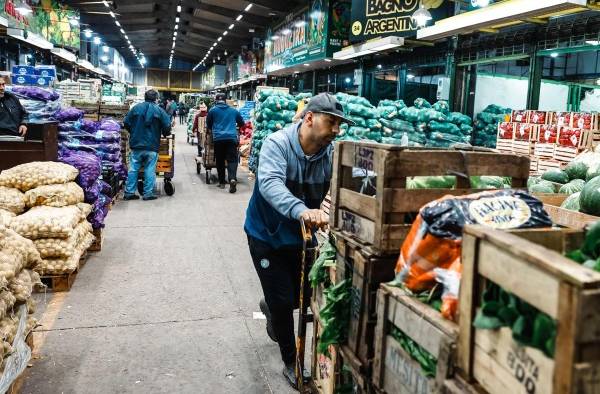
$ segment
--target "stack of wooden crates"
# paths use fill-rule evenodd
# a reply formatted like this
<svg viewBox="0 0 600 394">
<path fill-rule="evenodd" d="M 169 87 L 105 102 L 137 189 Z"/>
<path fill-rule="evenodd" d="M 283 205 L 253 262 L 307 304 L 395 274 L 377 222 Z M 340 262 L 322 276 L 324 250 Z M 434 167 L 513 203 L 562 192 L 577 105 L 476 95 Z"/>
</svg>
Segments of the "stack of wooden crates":
<svg viewBox="0 0 600 394">
<path fill-rule="evenodd" d="M 394 279 L 397 260 L 402 245 L 411 228 L 411 223 L 422 206 L 446 195 L 464 195 L 477 192 L 466 178 L 458 177 L 456 189 L 433 189 L 407 190 L 407 178 L 419 176 L 438 176 L 451 174 L 488 175 L 512 177 L 512 187 L 525 188 L 529 172 L 529 158 L 499 153 L 408 148 L 390 145 L 344 141 L 336 145 L 331 193 L 330 225 L 337 240 L 338 257 L 332 282 L 347 279 L 352 282 L 351 320 L 347 342 L 336 348 L 335 359 L 329 360 L 322 355 L 315 355 L 313 374 L 318 388 L 321 381 L 328 377 L 327 385 L 321 384 L 321 393 L 333 392 L 322 388 L 335 387 L 336 379 L 340 374 L 332 371 L 344 364 L 352 373 L 355 392 L 363 393 L 426 393 L 440 391 L 445 380 L 452 376 L 458 330 L 457 324 L 443 319 L 440 314 L 398 288 L 384 285 Z M 389 333 L 393 325 L 439 359 L 436 377 L 426 377 L 419 366 L 400 346 Z M 322 288 L 314 291 L 313 306 L 316 316 L 322 306 Z M 319 340 L 318 317 L 314 335 Z"/>
</svg>

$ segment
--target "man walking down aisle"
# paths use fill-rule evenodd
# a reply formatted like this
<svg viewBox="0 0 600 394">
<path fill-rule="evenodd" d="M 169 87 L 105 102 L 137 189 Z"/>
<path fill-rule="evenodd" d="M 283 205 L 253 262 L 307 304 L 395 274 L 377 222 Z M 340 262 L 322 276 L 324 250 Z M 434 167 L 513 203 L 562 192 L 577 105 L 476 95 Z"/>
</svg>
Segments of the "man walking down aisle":
<svg viewBox="0 0 600 394">
<path fill-rule="evenodd" d="M 237 185 L 238 147 L 239 142 L 238 129 L 244 126 L 244 122 L 242 117 L 238 110 L 229 106 L 226 102 L 226 95 L 223 93 L 217 93 L 214 107 L 209 110 L 206 122 L 207 131 L 212 134 L 213 139 L 215 159 L 218 173 L 219 182 L 218 188 L 225 188 L 225 161 L 227 161 L 227 169 L 229 188 L 229 193 L 235 193 Z"/>
<path fill-rule="evenodd" d="M 299 305 L 299 298 L 302 246 L 300 219 L 313 229 L 326 226 L 329 218 L 319 208 L 329 189 L 332 173 L 333 141 L 340 132 L 340 124 L 344 122 L 353 123 L 344 117 L 342 106 L 333 96 L 323 93 L 312 98 L 302 114 L 302 122 L 270 135 L 265 141 L 261 150 L 255 186 L 247 211 L 245 225 L 250 251 L 265 297 L 260 303 L 260 307 L 267 318 L 267 333 L 272 340 L 278 342 L 284 367 L 283 374 L 292 386 L 296 389 L 295 368 L 296 351 L 293 312 Z"/>
<path fill-rule="evenodd" d="M 136 200 L 140 198 L 135 193 L 137 186 L 139 170 L 143 167 L 144 173 L 143 200 L 155 200 L 154 189 L 156 178 L 156 168 L 161 136 L 168 137 L 175 121 L 161 108 L 157 105 L 158 91 L 150 90 L 145 93 L 145 102 L 136 105 L 129 111 L 124 120 L 124 127 L 130 131 L 130 145 L 131 149 L 130 164 L 124 197 L 125 200 Z"/>
</svg>

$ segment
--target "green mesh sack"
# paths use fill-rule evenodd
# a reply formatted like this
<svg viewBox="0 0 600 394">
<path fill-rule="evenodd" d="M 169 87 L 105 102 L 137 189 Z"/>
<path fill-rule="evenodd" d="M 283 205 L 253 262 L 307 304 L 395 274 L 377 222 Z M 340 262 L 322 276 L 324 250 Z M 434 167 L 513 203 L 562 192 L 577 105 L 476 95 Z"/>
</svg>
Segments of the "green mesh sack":
<svg viewBox="0 0 600 394">
<path fill-rule="evenodd" d="M 417 120 L 420 122 L 424 122 L 426 123 L 432 121 L 442 122 L 446 122 L 447 121 L 447 117 L 442 113 L 433 109 L 424 109 L 419 112 L 419 114 Z"/>
<path fill-rule="evenodd" d="M 354 121 L 355 125 L 360 127 L 367 128 L 367 123 L 366 121 L 363 117 L 351 115 L 347 115 L 348 119 Z"/>
<path fill-rule="evenodd" d="M 395 131 L 414 132 L 415 132 L 415 129 L 412 123 L 398 119 L 391 121 L 383 119 L 380 119 L 380 123 L 385 127 L 386 127 Z"/>
<path fill-rule="evenodd" d="M 432 106 L 426 99 L 422 98 L 418 98 L 414 101 L 414 105 L 417 109 L 432 108 Z"/>
<path fill-rule="evenodd" d="M 388 119 L 392 119 L 398 116 L 399 116 L 399 111 L 396 106 L 381 106 L 381 104 L 378 108 L 379 115 L 379 118 Z"/>
<path fill-rule="evenodd" d="M 447 115 L 447 121 L 458 125 L 472 125 L 472 119 L 468 116 L 458 112 L 453 112 Z"/>
<path fill-rule="evenodd" d="M 444 100 L 441 100 L 437 102 L 432 106 L 433 109 L 446 115 L 450 113 L 450 107 L 448 102 Z"/>
<path fill-rule="evenodd" d="M 474 131 L 473 127 L 465 124 L 461 124 L 463 125 L 460 125 L 460 130 L 463 135 L 467 135 L 468 136 L 472 135 L 473 131 Z"/>
<path fill-rule="evenodd" d="M 361 138 L 366 138 L 367 134 L 371 131 L 367 128 L 360 127 L 356 126 L 351 126 L 348 131 L 349 134 L 356 137 Z"/>
<path fill-rule="evenodd" d="M 446 134 L 451 134 L 456 136 L 463 135 L 459 127 L 452 123 L 444 122 L 440 122 L 433 120 L 428 124 L 430 132 L 436 132 Z M 463 140 L 458 138 L 457 138 L 457 140 Z"/>
<path fill-rule="evenodd" d="M 414 107 L 407 107 L 400 110 L 400 118 L 403 120 L 411 122 L 417 122 L 419 117 L 419 109 L 418 109 Z"/>
<path fill-rule="evenodd" d="M 366 122 L 366 127 L 372 130 L 373 131 L 377 131 L 381 132 L 382 127 L 383 127 L 379 120 L 375 119 L 367 119 Z"/>
</svg>

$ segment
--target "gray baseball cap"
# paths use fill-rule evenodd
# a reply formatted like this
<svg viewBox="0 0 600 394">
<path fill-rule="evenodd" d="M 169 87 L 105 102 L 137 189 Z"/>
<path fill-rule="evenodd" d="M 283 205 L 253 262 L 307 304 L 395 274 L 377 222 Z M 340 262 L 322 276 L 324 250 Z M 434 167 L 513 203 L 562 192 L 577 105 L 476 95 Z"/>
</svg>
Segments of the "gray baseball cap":
<svg viewBox="0 0 600 394">
<path fill-rule="evenodd" d="M 355 122 L 347 118 L 344 113 L 342 105 L 339 102 L 334 96 L 327 93 L 320 93 L 310 99 L 302 114 L 302 118 L 308 112 L 328 114 L 340 118 L 342 121 L 354 126 Z"/>
</svg>

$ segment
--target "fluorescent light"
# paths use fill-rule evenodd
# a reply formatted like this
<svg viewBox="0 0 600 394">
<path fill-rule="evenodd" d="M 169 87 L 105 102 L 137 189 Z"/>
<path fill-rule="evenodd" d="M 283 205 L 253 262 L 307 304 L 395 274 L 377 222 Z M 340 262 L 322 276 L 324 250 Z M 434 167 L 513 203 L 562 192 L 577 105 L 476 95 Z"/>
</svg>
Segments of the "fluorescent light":
<svg viewBox="0 0 600 394">
<path fill-rule="evenodd" d="M 216 47 L 217 45 L 216 41 L 213 45 L 213 47 Z"/>
<path fill-rule="evenodd" d="M 115 18 L 115 14 L 111 11 L 109 11 L 109 15 L 114 18 Z"/>
<path fill-rule="evenodd" d="M 180 19 L 179 17 L 176 17 L 175 22 L 178 23 L 179 23 Z"/>
<path fill-rule="evenodd" d="M 219 37 L 217 40 L 219 43 L 222 39 L 222 37 Z"/>
<path fill-rule="evenodd" d="M 292 31 L 290 29 L 286 28 L 287 29 L 282 30 L 282 34 L 287 36 L 287 35 L 291 34 Z"/>
<path fill-rule="evenodd" d="M 121 25 L 119 21 L 117 20 L 115 20 L 115 24 L 119 27 L 121 27 Z"/>
<path fill-rule="evenodd" d="M 176 45 L 175 41 L 174 43 L 173 41 L 172 49 L 174 49 Z"/>
<path fill-rule="evenodd" d="M 271 40 L 275 41 L 279 39 L 280 37 L 276 35 L 272 35 L 271 38 Z"/>
<path fill-rule="evenodd" d="M 377 67 L 377 69 L 382 69 L 382 65 L 380 64 L 378 64 Z"/>
<path fill-rule="evenodd" d="M 560 55 L 556 52 L 553 52 L 549 55 L 553 58 L 556 58 Z"/>
<path fill-rule="evenodd" d="M 253 4 L 251 3 L 249 4 L 248 4 L 244 10 L 246 12 L 247 12 L 252 8 Z"/>
<path fill-rule="evenodd" d="M 305 63 L 305 64 L 303 65 L 307 67 L 311 65 L 307 63 Z"/>
<path fill-rule="evenodd" d="M 179 27 L 177 23 L 174 28 L 176 30 L 178 30 L 178 26 Z"/>
<path fill-rule="evenodd" d="M 109 7 L 109 3 L 105 0 L 103 0 L 102 3 L 107 7 Z"/>
<path fill-rule="evenodd" d="M 304 26 L 305 24 L 306 26 L 306 21 L 302 20 L 301 20 L 294 22 L 294 26 L 299 28 Z"/>
<path fill-rule="evenodd" d="M 104 53 L 108 53 L 109 51 L 109 47 L 107 46 L 103 46 L 103 48 L 102 48 Z"/>
<path fill-rule="evenodd" d="M 228 28 L 229 30 L 233 29 L 234 25 L 233 22 Z"/>
<path fill-rule="evenodd" d="M 330 62 L 333 60 L 329 59 L 324 59 L 325 62 Z"/>
<path fill-rule="evenodd" d="M 415 75 L 409 74 L 407 74 L 407 79 L 414 79 L 415 77 Z"/>
<path fill-rule="evenodd" d="M 174 33 L 174 37 L 176 37 L 178 33 L 176 30 Z"/>
<path fill-rule="evenodd" d="M 124 36 L 129 42 L 129 39 L 126 33 Z"/>
<path fill-rule="evenodd" d="M 399 47 L 404 45 L 404 39 L 401 37 L 390 36 L 347 47 L 333 54 L 334 59 L 339 60 L 345 60 L 382 51 Z"/>
<path fill-rule="evenodd" d="M 177 11 L 178 13 L 181 12 L 182 8 L 181 9 L 181 5 L 178 5 L 177 7 Z"/>
<path fill-rule="evenodd" d="M 586 44 L 596 46 L 600 45 L 600 41 L 596 40 L 586 40 Z"/>
<path fill-rule="evenodd" d="M 243 17 L 243 16 L 241 13 L 236 19 L 236 21 L 240 21 Z"/>
<path fill-rule="evenodd" d="M 69 18 L 69 21 L 70 25 L 74 26 L 78 26 L 79 24 L 79 20 L 75 18 Z"/>
<path fill-rule="evenodd" d="M 94 32 L 89 29 L 85 29 L 87 30 L 84 30 L 84 34 L 86 38 L 91 38 L 93 33 Z"/>
<path fill-rule="evenodd" d="M 125 34 L 125 32 L 121 27 L 120 32 L 123 34 Z"/>
<path fill-rule="evenodd" d="M 108 57 L 105 55 L 101 57 L 101 60 L 104 62 L 108 62 Z"/>
<path fill-rule="evenodd" d="M 94 36 L 93 42 L 94 44 L 99 45 L 101 42 L 101 38 L 96 36 L 95 38 Z"/>
<path fill-rule="evenodd" d="M 228 34 L 228 31 L 224 31 L 222 35 L 225 36 Z"/>
</svg>

